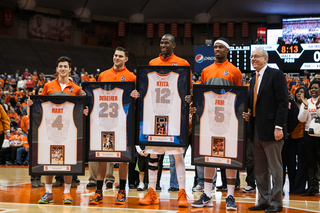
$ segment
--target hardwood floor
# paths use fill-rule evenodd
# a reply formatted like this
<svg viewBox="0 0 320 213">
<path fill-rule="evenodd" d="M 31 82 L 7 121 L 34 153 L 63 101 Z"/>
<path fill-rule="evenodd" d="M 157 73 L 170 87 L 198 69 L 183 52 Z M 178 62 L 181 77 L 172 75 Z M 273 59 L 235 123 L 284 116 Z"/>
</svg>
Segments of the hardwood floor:
<svg viewBox="0 0 320 213">
<path fill-rule="evenodd" d="M 161 181 L 162 190 L 157 192 L 160 201 L 160 205 L 143 206 L 138 205 L 138 200 L 146 195 L 146 191 L 138 192 L 137 190 L 127 189 L 127 197 L 125 205 L 114 205 L 116 191 L 115 187 L 112 189 L 104 190 L 104 196 L 103 203 L 97 206 L 89 206 L 88 202 L 90 198 L 94 193 L 96 187 L 90 188 L 86 188 L 90 171 L 86 169 L 86 176 L 78 176 L 81 182 L 76 189 L 71 189 L 71 194 L 74 200 L 74 205 L 62 205 L 62 199 L 63 187 L 53 188 L 54 203 L 50 204 L 39 204 L 37 202 L 45 191 L 45 187 L 32 188 L 30 182 L 30 177 L 28 174 L 28 167 L 24 166 L 0 166 L 0 213 L 5 212 L 22 212 L 26 213 L 45 212 L 61 212 L 65 213 L 80 212 L 88 212 L 93 213 L 108 212 L 119 213 L 117 212 L 135 213 L 146 212 L 144 213 L 161 212 L 171 213 L 176 212 L 187 213 L 191 212 L 200 213 L 227 212 L 225 208 L 225 202 L 226 192 L 220 192 L 216 191 L 212 193 L 214 202 L 214 208 L 191 208 L 190 204 L 188 208 L 178 208 L 177 203 L 178 192 L 172 192 L 168 193 L 170 173 L 164 169 Z M 288 192 L 288 180 L 285 186 L 285 194 L 283 198 L 284 210 L 283 212 L 290 213 L 315 212 L 320 212 L 320 198 L 318 195 L 311 197 L 302 197 L 299 195 L 290 195 Z M 241 190 L 235 192 L 235 197 L 238 208 L 237 212 L 249 212 L 247 208 L 256 204 L 258 197 L 258 192 L 254 193 L 242 193 Z M 202 193 L 193 193 L 191 188 L 193 184 L 194 171 L 187 171 L 186 190 L 188 197 L 189 204 L 198 199 Z M 246 187 L 245 178 L 245 173 L 241 173 L 240 177 L 241 181 L 241 188 Z M 115 170 L 116 183 L 118 180 L 118 171 Z M 221 184 L 218 180 L 217 186 Z M 44 182 L 43 176 L 41 181 Z"/>
</svg>

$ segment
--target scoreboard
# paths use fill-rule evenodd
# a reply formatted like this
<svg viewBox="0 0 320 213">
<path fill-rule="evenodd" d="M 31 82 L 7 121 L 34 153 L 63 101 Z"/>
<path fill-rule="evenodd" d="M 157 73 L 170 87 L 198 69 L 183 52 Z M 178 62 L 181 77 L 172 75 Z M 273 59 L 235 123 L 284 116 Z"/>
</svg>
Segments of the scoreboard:
<svg viewBox="0 0 320 213">
<path fill-rule="evenodd" d="M 320 43 L 302 43 L 300 44 L 287 44 L 281 45 L 277 44 L 273 45 L 251 45 L 251 52 L 258 48 L 261 48 L 267 51 L 269 56 L 268 65 L 273 68 L 279 69 L 286 72 L 290 72 L 304 70 L 320 70 Z M 251 71 L 253 68 L 251 65 Z"/>
<path fill-rule="evenodd" d="M 235 66 L 242 72 L 249 72 L 251 71 L 250 64 L 251 64 L 250 57 L 251 52 L 250 51 L 250 46 L 248 45 L 244 45 L 242 46 L 239 45 L 235 46 L 230 46 L 228 58 L 229 62 L 233 64 Z"/>
</svg>

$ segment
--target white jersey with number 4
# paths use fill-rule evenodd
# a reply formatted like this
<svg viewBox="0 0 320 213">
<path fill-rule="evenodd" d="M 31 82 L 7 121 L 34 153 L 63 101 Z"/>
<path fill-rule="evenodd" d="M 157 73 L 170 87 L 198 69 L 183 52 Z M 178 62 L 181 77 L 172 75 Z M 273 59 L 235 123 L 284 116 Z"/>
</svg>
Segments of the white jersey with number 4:
<svg viewBox="0 0 320 213">
<path fill-rule="evenodd" d="M 172 72 L 165 75 L 161 75 L 155 72 L 150 72 L 152 73 L 148 73 L 148 87 L 147 92 L 144 99 L 143 122 L 143 134 L 150 135 L 155 134 L 155 116 L 168 116 L 168 135 L 180 135 L 181 109 L 181 99 L 178 90 L 178 82 L 179 74 Z"/>
<path fill-rule="evenodd" d="M 38 129 L 38 164 L 50 164 L 50 145 L 63 145 L 65 148 L 64 164 L 76 164 L 77 160 L 77 129 L 73 117 L 74 103 L 66 102 L 62 104 L 55 104 L 49 101 L 41 104 L 42 108 L 42 118 L 41 123 Z"/>
<path fill-rule="evenodd" d="M 228 92 L 224 94 L 217 94 L 211 91 L 204 93 L 205 104 L 203 113 L 200 119 L 200 155 L 211 155 L 213 147 L 212 146 L 212 137 L 225 137 L 225 157 L 235 158 L 237 157 L 238 143 L 238 121 L 236 117 L 235 110 L 235 102 L 236 96 L 234 93 Z"/>
<path fill-rule="evenodd" d="M 94 101 L 93 108 L 91 113 L 90 120 L 90 150 L 102 150 L 101 132 L 114 132 L 114 140 L 113 142 L 115 151 L 126 151 L 127 147 L 127 135 L 126 131 L 127 127 L 126 119 L 127 121 L 127 116 L 123 108 L 122 98 L 124 93 L 123 89 L 115 88 L 112 90 L 105 90 L 101 88 L 93 89 Z"/>
</svg>

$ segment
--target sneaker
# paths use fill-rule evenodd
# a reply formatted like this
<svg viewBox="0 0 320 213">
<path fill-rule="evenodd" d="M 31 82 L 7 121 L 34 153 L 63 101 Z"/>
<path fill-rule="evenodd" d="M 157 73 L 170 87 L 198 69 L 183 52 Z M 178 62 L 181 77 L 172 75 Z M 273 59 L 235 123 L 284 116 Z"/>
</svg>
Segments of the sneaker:
<svg viewBox="0 0 320 213">
<path fill-rule="evenodd" d="M 62 199 L 63 197 L 63 204 L 73 204 L 73 200 L 70 194 L 71 193 L 64 193 Z"/>
<path fill-rule="evenodd" d="M 89 204 L 98 205 L 100 203 L 102 203 L 103 199 L 103 197 L 102 192 L 98 192 L 96 191 L 93 197 L 93 198 L 90 199 Z"/>
<path fill-rule="evenodd" d="M 129 184 L 129 189 L 135 189 L 136 188 L 134 184 Z"/>
<path fill-rule="evenodd" d="M 93 182 L 89 182 L 86 186 L 87 187 L 95 187 L 96 185 L 97 184 Z"/>
<path fill-rule="evenodd" d="M 255 192 L 255 188 L 254 188 L 250 186 L 246 186 L 246 187 L 242 189 L 242 192 L 248 193 L 253 192 Z"/>
<path fill-rule="evenodd" d="M 137 191 L 144 191 L 144 188 L 145 186 L 143 182 L 140 182 L 137 188 Z"/>
<path fill-rule="evenodd" d="M 157 184 L 156 186 L 156 190 L 162 190 L 162 187 L 161 189 L 160 185 Z"/>
<path fill-rule="evenodd" d="M 212 198 L 213 197 L 209 197 L 204 193 L 203 193 L 200 198 L 200 199 L 190 205 L 193 207 L 213 207 Z"/>
<path fill-rule="evenodd" d="M 149 186 L 148 192 L 143 199 L 140 199 L 138 203 L 141 205 L 159 204 L 160 201 L 159 200 L 155 191 L 150 187 Z"/>
<path fill-rule="evenodd" d="M 198 185 L 192 188 L 193 193 L 194 192 L 203 192 L 203 187 L 199 185 Z"/>
<path fill-rule="evenodd" d="M 106 185 L 107 190 L 109 188 L 113 188 L 113 182 L 107 182 Z"/>
<path fill-rule="evenodd" d="M 240 190 L 240 186 L 235 186 L 235 189 L 233 190 L 238 191 Z"/>
<path fill-rule="evenodd" d="M 116 189 L 120 189 L 120 184 L 116 186 Z"/>
<path fill-rule="evenodd" d="M 42 197 L 38 202 L 39 204 L 43 204 L 52 203 L 53 201 L 53 194 L 48 192 L 47 190 L 43 195 Z"/>
<path fill-rule="evenodd" d="M 43 187 L 44 186 L 41 181 L 41 179 L 37 179 L 35 180 L 38 186 L 39 187 Z"/>
<path fill-rule="evenodd" d="M 232 210 L 236 211 L 237 209 L 237 205 L 235 204 L 235 200 L 233 196 L 231 195 L 229 195 L 226 199 L 226 209 L 228 210 Z"/>
<path fill-rule="evenodd" d="M 168 191 L 179 191 L 179 188 L 174 187 L 170 187 L 169 189 L 168 187 Z"/>
<path fill-rule="evenodd" d="M 72 181 L 71 186 L 71 188 L 77 188 L 77 184 L 76 181 Z"/>
<path fill-rule="evenodd" d="M 31 186 L 34 187 L 38 187 L 37 181 L 35 180 L 31 180 Z"/>
<path fill-rule="evenodd" d="M 115 204 L 122 205 L 126 204 L 125 203 L 126 198 L 126 194 L 125 190 L 119 190 L 117 196 L 116 201 L 115 199 Z"/>
<path fill-rule="evenodd" d="M 188 207 L 187 195 L 185 189 L 181 189 L 179 190 L 178 199 L 178 207 Z"/>
<path fill-rule="evenodd" d="M 57 181 L 51 186 L 54 187 L 59 187 L 63 185 L 62 182 L 58 181 Z"/>
<path fill-rule="evenodd" d="M 216 187 L 217 189 L 217 191 L 227 191 L 227 187 L 221 186 Z"/>
</svg>

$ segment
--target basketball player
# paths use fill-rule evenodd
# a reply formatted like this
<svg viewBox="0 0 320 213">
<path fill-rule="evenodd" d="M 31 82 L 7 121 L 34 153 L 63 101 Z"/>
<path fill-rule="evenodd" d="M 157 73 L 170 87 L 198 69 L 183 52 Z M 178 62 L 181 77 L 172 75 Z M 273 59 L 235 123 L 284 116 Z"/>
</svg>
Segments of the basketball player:
<svg viewBox="0 0 320 213">
<path fill-rule="evenodd" d="M 201 83 L 207 85 L 226 85 L 241 86 L 242 75 L 240 70 L 238 69 L 228 61 L 227 56 L 229 49 L 229 45 L 227 40 L 223 38 L 218 38 L 214 43 L 214 53 L 216 58 L 215 62 L 211 65 L 203 69 L 201 77 Z M 211 207 L 213 206 L 211 194 L 212 188 L 212 182 L 216 172 L 216 169 L 212 167 L 204 167 L 204 192 L 199 200 L 191 204 L 192 207 L 203 207 L 207 206 Z M 235 204 L 234 193 L 235 184 L 236 178 L 236 170 L 226 169 L 227 183 L 227 188 L 226 209 L 229 210 L 237 210 L 237 205 Z M 219 152 L 219 148 L 217 151 Z"/>
<path fill-rule="evenodd" d="M 99 75 L 98 82 L 116 82 L 114 81 L 123 82 L 136 82 L 136 76 L 126 68 L 125 64 L 128 60 L 129 52 L 125 48 L 121 47 L 116 47 L 113 57 L 113 62 L 114 64 L 112 68 L 103 72 Z M 97 186 L 96 191 L 94 196 L 90 199 L 89 204 L 98 205 L 103 199 L 103 195 L 102 190 L 103 182 L 106 172 L 107 162 L 99 162 L 97 169 Z M 119 165 L 119 172 L 120 186 L 115 203 L 121 205 L 125 204 L 126 196 L 125 188 L 128 170 L 127 162 L 120 162 Z M 131 92 L 131 97 L 137 99 L 140 95 L 136 89 Z"/>
<path fill-rule="evenodd" d="M 179 186 L 178 203 L 178 207 L 188 207 L 188 203 L 185 188 L 185 166 L 183 158 L 184 148 L 176 147 L 162 147 L 146 146 L 145 152 L 150 154 L 148 171 L 149 177 L 149 188 L 148 192 L 143 199 L 139 200 L 139 204 L 142 205 L 159 204 L 159 200 L 155 191 L 156 187 L 158 164 L 158 155 L 165 154 L 174 155 L 178 181 Z M 161 38 L 160 45 L 160 52 L 161 50 L 160 56 L 148 62 L 150 66 L 190 66 L 190 64 L 185 60 L 175 55 L 174 55 L 173 51 L 176 46 L 175 42 L 175 38 L 170 34 L 166 34 Z"/>
<path fill-rule="evenodd" d="M 74 96 L 85 95 L 85 92 L 81 90 L 81 88 L 73 83 L 69 78 L 69 74 L 71 71 L 71 59 L 65 56 L 61 56 L 57 61 L 57 65 L 56 70 L 59 76 L 54 80 L 50 82 L 45 84 L 42 95 L 49 95 L 55 93 L 67 93 Z M 53 176 L 52 175 L 48 176 L 45 176 L 45 185 L 46 191 L 38 202 L 40 204 L 45 204 L 54 202 L 53 201 L 52 186 L 52 182 Z M 63 195 L 63 204 L 73 204 L 73 200 L 70 194 L 70 190 L 71 186 L 72 176 L 64 176 L 65 187 Z M 28 106 L 30 106 L 34 103 L 29 99 L 27 102 Z M 88 108 L 86 108 L 83 113 L 86 115 L 88 114 Z"/>
</svg>

